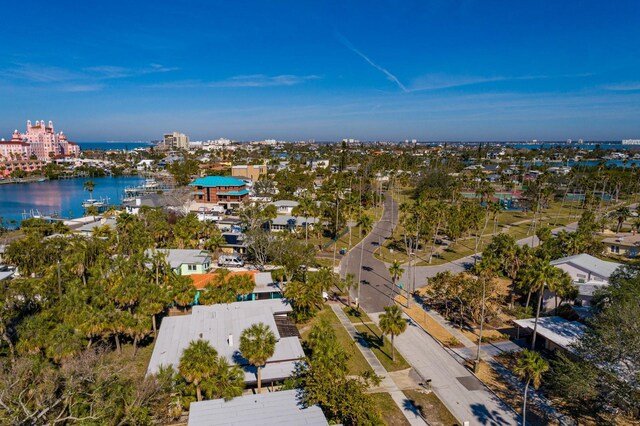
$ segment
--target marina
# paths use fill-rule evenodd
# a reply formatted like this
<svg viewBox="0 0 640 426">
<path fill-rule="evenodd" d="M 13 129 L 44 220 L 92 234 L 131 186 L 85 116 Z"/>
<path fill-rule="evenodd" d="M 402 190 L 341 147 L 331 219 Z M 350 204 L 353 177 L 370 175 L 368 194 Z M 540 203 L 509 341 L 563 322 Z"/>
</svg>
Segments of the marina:
<svg viewBox="0 0 640 426">
<path fill-rule="evenodd" d="M 4 226 L 16 227 L 23 218 L 36 216 L 65 219 L 81 217 L 85 212 L 85 205 L 91 200 L 91 206 L 99 207 L 99 210 L 106 209 L 112 205 L 118 205 L 124 200 L 125 188 L 138 186 L 144 183 L 144 179 L 137 176 L 126 176 L 122 177 L 102 177 L 90 178 L 96 184 L 92 196 L 83 188 L 84 184 L 89 178 L 82 178 L 59 180 L 50 180 L 41 182 L 35 181 L 29 183 L 0 185 L 0 217 Z"/>
</svg>

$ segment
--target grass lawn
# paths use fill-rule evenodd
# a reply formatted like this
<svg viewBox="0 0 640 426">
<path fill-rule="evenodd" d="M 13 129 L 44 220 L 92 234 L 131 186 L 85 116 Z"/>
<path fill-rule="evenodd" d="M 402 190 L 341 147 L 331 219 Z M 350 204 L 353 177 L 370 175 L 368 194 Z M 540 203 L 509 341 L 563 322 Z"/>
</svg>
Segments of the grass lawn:
<svg viewBox="0 0 640 426">
<path fill-rule="evenodd" d="M 358 227 L 354 226 L 346 233 L 339 238 L 337 242 L 337 249 L 338 253 L 342 248 L 349 250 L 359 243 L 363 238 Z M 332 238 L 321 236 L 323 237 L 317 238 L 315 234 L 313 235 L 309 234 L 309 243 L 316 247 L 326 244 L 332 241 Z M 382 208 L 372 208 L 364 211 L 364 213 L 369 215 L 375 222 L 380 216 L 383 210 Z M 335 245 L 331 244 L 322 250 L 323 253 L 328 254 L 333 254 L 334 246 Z M 357 219 L 353 219 L 354 223 Z"/>
<path fill-rule="evenodd" d="M 428 393 L 420 390 L 405 390 L 404 393 L 419 411 L 421 415 L 427 422 L 431 426 L 446 426 L 461 425 L 447 408 L 433 392 Z"/>
<path fill-rule="evenodd" d="M 327 267 L 332 268 L 334 264 L 333 260 L 332 258 L 316 257 L 315 260 L 319 267 Z M 338 264 L 338 260 L 336 260 L 336 264 Z"/>
<path fill-rule="evenodd" d="M 298 328 L 300 332 L 303 343 L 307 338 L 313 325 L 323 318 L 329 321 L 336 334 L 337 339 L 339 343 L 349 355 L 348 366 L 349 374 L 354 375 L 358 375 L 372 370 L 357 346 L 357 342 L 355 342 L 344 328 L 337 317 L 329 307 L 325 305 L 322 310 L 311 320 L 304 324 L 298 324 Z"/>
<path fill-rule="evenodd" d="M 431 243 L 427 242 L 422 249 L 417 251 L 417 266 L 431 266 L 450 262 L 474 254 L 476 241 L 474 236 L 462 238 L 446 247 L 437 246 L 431 263 L 428 262 L 431 251 Z M 507 233 L 517 240 L 533 236 L 531 225 L 533 217 L 533 212 L 509 211 L 504 211 L 498 214 L 495 229 L 497 233 Z M 537 228 L 544 226 L 549 226 L 553 228 L 563 226 L 578 220 L 582 211 L 578 203 L 566 203 L 561 207 L 561 202 L 554 202 L 540 214 L 537 220 Z M 399 224 L 395 230 L 395 236 L 398 241 L 386 240 L 374 255 L 382 261 L 389 262 L 396 260 L 405 264 L 409 259 L 404 250 L 402 241 L 403 227 Z M 491 216 L 485 230 L 478 242 L 478 251 L 481 252 L 484 248 L 493 239 L 494 223 Z"/>
<path fill-rule="evenodd" d="M 361 325 L 356 325 L 355 327 L 363 345 L 371 348 L 375 355 L 385 368 L 389 372 L 407 369 L 407 368 L 411 367 L 397 350 L 395 352 L 395 361 L 392 360 L 392 349 L 390 340 L 386 338 L 375 324 L 365 324 Z"/>
<path fill-rule="evenodd" d="M 376 407 L 378 407 L 385 423 L 390 426 L 401 426 L 410 425 L 410 424 L 400 409 L 392 398 L 389 393 L 374 393 L 370 395 L 374 401 Z"/>
<path fill-rule="evenodd" d="M 358 310 L 348 307 L 344 307 L 343 310 L 348 317 L 351 322 L 357 324 L 361 324 L 367 322 L 371 322 L 371 320 L 363 309 Z"/>
</svg>

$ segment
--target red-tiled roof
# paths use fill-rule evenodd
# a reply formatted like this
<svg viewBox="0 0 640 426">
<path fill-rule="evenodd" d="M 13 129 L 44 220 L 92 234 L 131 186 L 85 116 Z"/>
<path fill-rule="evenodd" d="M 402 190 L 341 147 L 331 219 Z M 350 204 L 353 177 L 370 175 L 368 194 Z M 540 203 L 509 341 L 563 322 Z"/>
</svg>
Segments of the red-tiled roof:
<svg viewBox="0 0 640 426">
<path fill-rule="evenodd" d="M 193 281 L 193 285 L 199 290 L 204 288 L 207 284 L 218 276 L 218 274 L 214 272 L 214 273 L 199 274 L 195 274 L 189 275 Z M 255 282 L 255 275 L 258 271 L 233 271 L 228 274 L 228 278 L 235 275 L 251 275 Z"/>
</svg>

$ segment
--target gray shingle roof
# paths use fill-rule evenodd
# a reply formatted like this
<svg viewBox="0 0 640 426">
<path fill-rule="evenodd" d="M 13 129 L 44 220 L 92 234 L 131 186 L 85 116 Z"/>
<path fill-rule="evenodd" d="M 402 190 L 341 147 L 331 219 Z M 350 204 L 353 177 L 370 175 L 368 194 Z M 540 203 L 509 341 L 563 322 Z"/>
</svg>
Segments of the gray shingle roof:
<svg viewBox="0 0 640 426">
<path fill-rule="evenodd" d="M 566 257 L 550 262 L 550 264 L 555 266 L 563 264 L 570 263 L 578 267 L 587 271 L 592 272 L 600 276 L 608 278 L 620 265 L 620 263 L 604 261 L 585 253 Z"/>
<path fill-rule="evenodd" d="M 324 426 L 328 423 L 321 409 L 316 406 L 305 408 L 299 405 L 297 398 L 297 390 L 282 391 L 238 397 L 228 401 L 221 399 L 191 403 L 190 408 L 188 426 L 195 426 L 238 425 L 273 426 L 279 425 L 286 426 L 291 425 Z"/>
<path fill-rule="evenodd" d="M 299 204 L 299 202 L 292 200 L 280 200 L 269 203 L 277 207 L 297 207 Z"/>
<path fill-rule="evenodd" d="M 210 262 L 210 257 L 208 252 L 204 250 L 190 249 L 156 249 L 156 251 L 166 254 L 166 261 L 170 264 L 171 268 L 178 268 L 184 264 L 202 264 L 206 262 Z M 154 250 L 147 250 L 147 255 L 152 255 Z"/>
<path fill-rule="evenodd" d="M 239 353 L 239 339 L 243 330 L 260 321 L 270 327 L 278 340 L 273 355 L 262 370 L 262 382 L 275 381 L 290 377 L 298 360 L 305 356 L 298 337 L 280 337 L 273 315 L 288 313 L 292 308 L 282 299 L 271 299 L 206 306 L 194 306 L 191 315 L 164 318 L 155 345 L 147 371 L 148 375 L 158 372 L 161 365 L 177 367 L 182 353 L 191 341 L 200 339 L 208 341 L 218 351 L 219 355 L 242 366 L 245 373 L 245 383 L 256 383 L 256 371 Z M 228 342 L 230 334 L 233 342 Z"/>
<path fill-rule="evenodd" d="M 279 215 L 271 221 L 274 226 L 275 225 L 287 226 L 289 224 L 289 220 L 295 220 L 295 224 L 298 226 L 304 226 L 306 219 L 302 216 Z M 314 224 L 318 223 L 319 219 L 312 217 L 308 217 L 308 224 Z"/>
</svg>

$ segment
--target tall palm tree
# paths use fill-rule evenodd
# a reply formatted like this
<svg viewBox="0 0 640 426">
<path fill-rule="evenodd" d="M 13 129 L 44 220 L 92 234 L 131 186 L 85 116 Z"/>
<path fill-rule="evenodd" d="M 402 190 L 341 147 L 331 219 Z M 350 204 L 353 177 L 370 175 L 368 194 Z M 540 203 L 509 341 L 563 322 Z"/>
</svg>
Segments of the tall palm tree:
<svg viewBox="0 0 640 426">
<path fill-rule="evenodd" d="M 394 305 L 384 307 L 385 312 L 379 317 L 379 325 L 383 333 L 391 335 L 392 356 L 392 360 L 395 361 L 395 353 L 394 340 L 395 336 L 402 334 L 406 330 L 407 324 L 406 320 L 402 316 L 402 311 L 400 307 L 394 304 Z"/>
<path fill-rule="evenodd" d="M 261 393 L 261 370 L 264 366 L 269 358 L 274 354 L 276 342 L 275 335 L 265 323 L 257 323 L 246 329 L 242 333 L 240 337 L 240 345 L 239 349 L 242 355 L 246 359 L 257 368 L 257 377 L 258 393 Z"/>
<path fill-rule="evenodd" d="M 489 210 L 492 215 L 493 223 L 493 235 L 495 235 L 497 231 L 497 219 L 499 214 L 502 210 L 503 209 L 502 204 L 498 201 L 489 204 Z"/>
<path fill-rule="evenodd" d="M 193 383 L 196 389 L 197 401 L 202 401 L 202 392 L 201 385 L 203 381 L 216 375 L 218 371 L 218 352 L 211 346 L 209 342 L 203 340 L 191 341 L 189 346 L 184 350 L 179 362 L 178 371 L 188 383 Z"/>
<path fill-rule="evenodd" d="M 610 216 L 616 220 L 617 224 L 616 233 L 619 233 L 623 223 L 630 215 L 630 211 L 628 207 L 621 207 L 611 213 Z"/>
<path fill-rule="evenodd" d="M 529 291 L 538 293 L 538 301 L 532 338 L 531 349 L 534 349 L 537 335 L 537 327 L 541 310 L 545 288 L 547 288 L 551 291 L 555 291 L 561 276 L 564 272 L 550 264 L 549 258 L 536 258 L 528 268 L 523 279 L 528 285 Z"/>
<path fill-rule="evenodd" d="M 395 290 L 396 284 L 397 279 L 401 277 L 404 272 L 404 269 L 402 268 L 400 263 L 396 260 L 394 260 L 388 270 L 392 280 L 392 287 L 390 293 L 390 303 L 393 299 L 393 296 L 391 295 L 395 294 Z"/>
<path fill-rule="evenodd" d="M 309 224 L 308 220 L 315 208 L 315 202 L 309 197 L 305 197 L 300 200 L 297 209 L 301 212 L 305 219 L 305 242 L 308 243 L 308 230 Z"/>
<path fill-rule="evenodd" d="M 522 426 L 526 426 L 526 413 L 528 390 L 530 384 L 533 383 L 535 388 L 539 387 L 543 375 L 549 368 L 549 364 L 543 359 L 539 353 L 525 349 L 522 352 L 517 364 L 514 368 L 514 372 L 520 377 L 526 380 L 523 397 L 522 422 Z"/>
<path fill-rule="evenodd" d="M 92 193 L 96 185 L 94 181 L 90 180 L 88 180 L 84 182 L 83 186 L 84 190 L 88 191 L 90 193 L 90 197 L 88 198 L 92 199 Z"/>
</svg>

